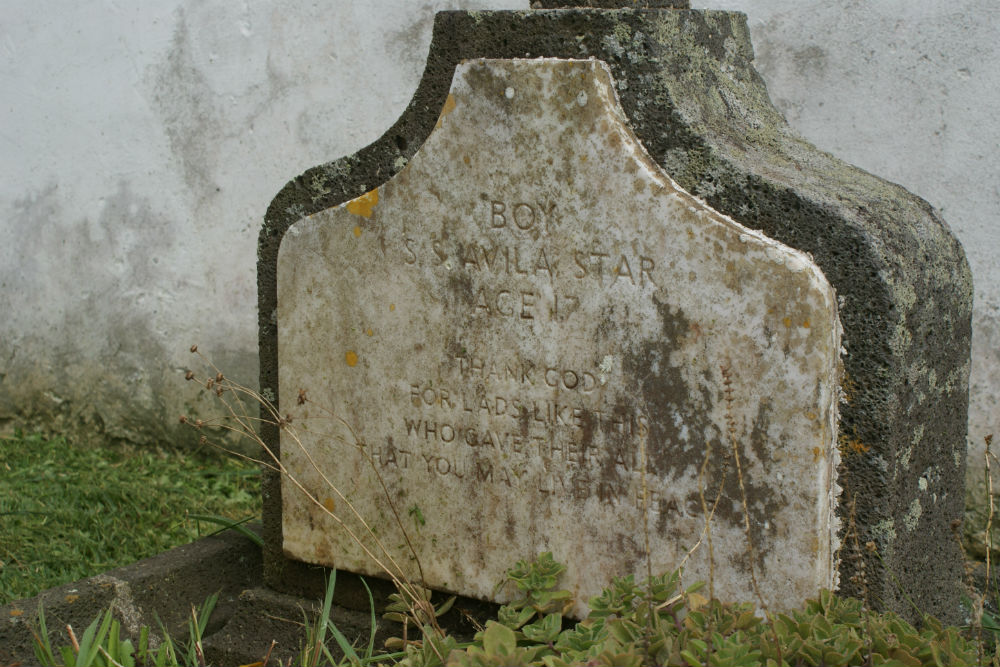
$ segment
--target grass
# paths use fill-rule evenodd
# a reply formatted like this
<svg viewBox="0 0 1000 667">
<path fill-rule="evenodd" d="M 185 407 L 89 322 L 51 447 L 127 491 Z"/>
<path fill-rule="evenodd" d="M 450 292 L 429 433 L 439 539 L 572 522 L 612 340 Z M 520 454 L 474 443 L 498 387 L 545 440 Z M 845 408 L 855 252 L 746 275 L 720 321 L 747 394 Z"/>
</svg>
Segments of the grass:
<svg viewBox="0 0 1000 667">
<path fill-rule="evenodd" d="M 95 448 L 77 446 L 64 439 L 18 434 L 0 441 L 0 604 L 35 595 L 42 590 L 134 562 L 216 531 L 219 526 L 192 518 L 196 515 L 212 515 L 238 519 L 260 515 L 259 472 L 255 466 L 210 449 L 196 452 L 169 449 L 110 446 Z"/>
<path fill-rule="evenodd" d="M 570 665 L 605 657 L 614 664 L 639 663 L 652 657 L 675 664 L 703 664 L 711 657 L 724 656 L 726 664 L 758 664 L 766 658 L 779 665 L 785 657 L 793 664 L 822 660 L 834 665 L 900 659 L 902 664 L 971 664 L 973 647 L 955 631 L 933 625 L 919 632 L 892 616 L 864 615 L 860 602 L 842 602 L 826 594 L 792 617 L 763 620 L 748 607 L 708 606 L 708 599 L 668 587 L 654 600 L 645 588 L 624 580 L 632 607 L 616 611 L 612 622 L 598 616 L 572 628 L 563 622 L 560 610 L 566 602 L 549 591 L 526 590 L 527 599 L 501 610 L 500 621 L 490 620 L 473 643 L 458 644 L 446 631 L 434 630 L 425 618 L 415 638 L 398 640 L 395 653 L 378 653 L 370 641 L 362 656 L 329 620 L 331 582 L 320 619 L 307 624 L 307 649 L 299 658 L 305 664 L 333 664 L 337 662 L 324 646 L 326 636 L 334 636 L 347 664 L 361 665 L 373 662 L 409 665 L 450 662 L 457 664 L 511 664 L 510 660 L 540 665 L 543 658 Z M 258 467 L 211 450 L 195 452 L 127 447 L 84 448 L 62 439 L 20 435 L 0 442 L 0 603 L 35 594 L 40 590 L 134 561 L 215 530 L 215 525 L 194 520 L 196 515 L 216 515 L 239 519 L 259 513 Z M 181 664 L 204 664 L 203 656 L 178 659 Z M 413 603 L 404 604 L 408 617 L 420 618 Z M 616 610 L 621 593 L 604 594 Z M 689 606 L 686 618 L 678 615 L 678 600 Z M 537 593 L 556 606 L 540 605 Z M 985 651 L 980 637 L 980 658 L 992 658 Z M 511 571 L 512 580 L 519 581 L 517 568 Z M 600 611 L 599 599 L 590 603 Z M 541 559 L 530 567 L 546 565 Z M 55 657 L 46 664 L 60 664 Z"/>
<path fill-rule="evenodd" d="M 920 633 L 892 615 L 866 615 L 860 602 L 842 602 L 826 594 L 792 619 L 718 603 L 667 587 L 656 598 L 653 583 L 636 587 L 628 578 L 628 591 L 605 593 L 614 607 L 627 597 L 631 606 L 614 612 L 611 626 L 602 615 L 571 629 L 563 622 L 560 592 L 526 590 L 526 600 L 501 609 L 499 621 L 490 620 L 473 643 L 460 644 L 435 621 L 440 612 L 427 597 L 418 601 L 413 595 L 424 590 L 408 580 L 399 583 L 397 616 L 413 621 L 414 637 L 408 640 L 405 625 L 395 653 L 376 655 L 370 640 L 363 658 L 329 620 L 331 581 L 323 613 L 307 633 L 308 651 L 299 658 L 304 662 L 334 663 L 333 655 L 323 648 L 327 635 L 335 639 L 348 664 L 361 665 L 373 661 L 405 665 L 440 663 L 450 659 L 458 664 L 569 663 L 607 658 L 611 664 L 639 664 L 655 658 L 674 664 L 702 664 L 725 654 L 727 664 L 756 664 L 767 658 L 770 662 L 852 664 L 899 659 L 900 664 L 971 664 L 971 636 L 932 624 Z M 216 530 L 215 524 L 195 520 L 201 515 L 239 519 L 260 514 L 258 467 L 210 449 L 196 452 L 130 447 L 81 448 L 63 439 L 20 435 L 0 441 L 0 604 L 134 561 Z M 977 618 L 979 664 L 1000 664 L 988 652 L 991 647 Z M 238 390 L 219 374 L 208 384 L 220 398 Z M 235 429 L 253 433 L 248 417 L 232 412 Z M 270 414 L 283 429 L 292 430 L 292 417 L 283 418 Z M 678 599 L 691 607 L 679 617 Z M 187 660 L 188 664 L 205 664 L 202 655 Z M 748 634 L 754 624 L 761 626 L 757 636 Z M 987 533 L 994 516 L 990 505 Z"/>
<path fill-rule="evenodd" d="M 204 378 L 192 370 L 185 378 L 203 385 L 224 405 L 223 417 L 210 423 L 180 419 L 199 431 L 211 425 L 255 441 L 266 455 L 258 462 L 282 475 L 339 525 L 346 528 L 343 518 L 292 475 L 258 435 L 261 420 L 281 429 L 287 446 L 299 447 L 327 485 L 339 498 L 346 514 L 354 514 L 362 525 L 361 533 L 347 532 L 394 582 L 398 591 L 384 618 L 402 622 L 402 637 L 387 641 L 386 648 L 403 649 L 405 656 L 398 665 L 463 664 L 577 664 L 578 657 L 588 664 L 759 664 L 765 656 L 767 664 L 987 664 L 1000 665 L 1000 655 L 987 656 L 993 637 L 985 637 L 981 597 L 972 612 L 976 644 L 956 628 L 945 628 L 929 617 L 923 617 L 924 631 L 918 631 L 894 614 L 869 613 L 863 601 L 841 599 L 825 590 L 794 617 L 771 614 L 764 604 L 752 570 L 751 575 L 760 608 L 733 608 L 711 597 L 703 600 L 716 605 L 709 618 L 695 607 L 683 620 L 671 610 L 661 619 L 662 610 L 672 608 L 683 595 L 654 600 L 655 579 L 650 572 L 646 583 L 636 588 L 628 577 L 631 620 L 632 627 L 616 626 L 607 637 L 609 654 L 580 654 L 595 647 L 591 636 L 564 636 L 563 610 L 547 608 L 551 596 L 569 591 L 541 591 L 539 600 L 531 590 L 523 608 L 502 606 L 498 621 L 490 620 L 476 638 L 479 646 L 466 646 L 468 653 L 457 655 L 458 643 L 437 620 L 439 613 L 424 585 L 419 555 L 405 539 L 419 573 L 415 580 L 408 577 L 348 499 L 326 478 L 297 433 L 310 431 L 309 421 L 296 418 L 295 412 L 279 413 L 275 405 L 253 389 L 231 381 L 194 346 L 190 348 L 210 370 Z M 728 434 L 745 517 L 748 513 L 735 422 L 729 413 L 734 394 L 730 369 L 722 367 L 726 392 Z M 761 635 L 751 651 L 741 630 L 729 638 L 718 634 L 720 627 L 736 628 L 726 616 L 737 612 L 739 624 L 760 621 Z M 404 525 L 379 474 L 392 517 L 407 536 Z M 581 647 L 559 656 L 552 653 L 561 639 Z M 747 550 L 754 562 L 749 520 L 746 525 Z M 333 413 L 318 410 L 353 432 L 352 427 Z M 311 402 L 305 389 L 300 389 L 297 405 Z M 672 631 L 700 633 L 700 638 L 673 636 Z M 408 639 L 407 628 L 411 623 L 419 638 Z M 530 611 L 541 616 L 535 624 L 523 625 L 531 619 Z M 677 653 L 689 638 L 688 655 Z M 731 654 L 719 663 L 722 647 Z M 593 634 L 593 625 L 585 625 L 584 635 Z M 345 661 L 352 665 L 364 662 L 356 658 Z M 599 599 L 590 600 L 591 611 Z M 970 656 L 978 650 L 978 662 Z M 643 497 L 647 486 L 643 475 Z"/>
</svg>

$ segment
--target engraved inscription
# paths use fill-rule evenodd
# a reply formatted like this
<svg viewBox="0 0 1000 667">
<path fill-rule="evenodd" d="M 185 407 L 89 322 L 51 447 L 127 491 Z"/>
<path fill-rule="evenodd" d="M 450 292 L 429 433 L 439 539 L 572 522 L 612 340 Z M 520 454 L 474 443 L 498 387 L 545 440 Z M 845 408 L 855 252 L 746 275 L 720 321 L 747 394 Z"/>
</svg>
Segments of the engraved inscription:
<svg viewBox="0 0 1000 667">
<path fill-rule="evenodd" d="M 640 444 L 649 434 L 649 417 L 625 405 L 606 402 L 607 372 L 582 364 L 549 363 L 527 359 L 499 360 L 461 353 L 437 365 L 436 378 L 425 368 L 426 379 L 411 379 L 406 382 L 409 412 L 399 419 L 389 445 L 369 448 L 370 457 L 381 466 L 397 468 L 402 475 L 473 477 L 479 482 L 549 493 L 567 492 L 578 501 L 593 497 L 611 505 L 637 493 Z M 655 259 L 638 250 L 640 243 L 604 245 L 596 241 L 576 248 L 550 241 L 563 223 L 557 202 L 538 199 L 526 202 L 482 195 L 468 229 L 475 229 L 477 219 L 482 238 L 422 237 L 404 236 L 398 258 L 416 270 L 427 268 L 468 276 L 472 288 L 465 293 L 469 321 L 497 319 L 566 323 L 580 310 L 581 290 L 625 288 L 649 291 L 658 289 Z"/>
<path fill-rule="evenodd" d="M 373 461 L 407 470 L 404 474 L 474 476 L 478 482 L 520 488 L 539 493 L 567 492 L 578 501 L 593 497 L 603 503 L 618 504 L 635 493 L 642 441 L 649 435 L 649 417 L 629 407 L 605 402 L 606 372 L 598 368 L 543 363 L 528 359 L 494 359 L 464 354 L 455 356 L 445 366 L 445 378 L 413 380 L 408 383 L 409 413 L 401 418 L 390 447 L 371 450 Z M 410 466 L 411 456 L 425 464 Z"/>
<path fill-rule="evenodd" d="M 552 202 L 540 203 L 515 202 L 511 203 L 494 199 L 489 199 L 489 229 L 504 229 L 512 227 L 524 231 L 535 229 L 544 230 L 547 234 L 556 223 L 556 204 Z"/>
<path fill-rule="evenodd" d="M 557 218 L 557 203 L 508 202 L 486 197 L 478 208 L 486 207 L 488 224 L 481 226 L 488 240 L 420 239 L 408 236 L 403 238 L 401 252 L 389 256 L 400 258 L 403 264 L 420 268 L 426 266 L 460 272 L 479 282 L 467 302 L 470 314 L 477 317 L 505 319 L 566 321 L 579 310 L 581 297 L 577 289 L 610 288 L 620 285 L 646 290 L 655 290 L 660 286 L 655 278 L 656 263 L 653 258 L 634 249 L 642 245 L 635 240 L 626 248 L 603 247 L 597 241 L 584 247 L 570 248 L 548 243 L 551 230 L 563 221 Z M 527 239 L 520 232 L 535 230 Z"/>
</svg>

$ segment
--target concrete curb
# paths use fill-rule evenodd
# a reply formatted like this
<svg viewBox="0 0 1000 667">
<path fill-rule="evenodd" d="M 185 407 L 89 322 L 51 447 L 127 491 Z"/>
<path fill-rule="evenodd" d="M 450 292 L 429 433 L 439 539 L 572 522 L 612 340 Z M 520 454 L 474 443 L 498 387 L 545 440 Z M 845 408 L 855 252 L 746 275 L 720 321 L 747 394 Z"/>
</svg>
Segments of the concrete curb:
<svg viewBox="0 0 1000 667">
<path fill-rule="evenodd" d="M 180 638 L 186 637 L 186 621 L 192 605 L 198 606 L 213 592 L 219 591 L 219 599 L 207 632 L 213 633 L 225 624 L 237 608 L 241 591 L 256 585 L 261 579 L 261 550 L 252 540 L 232 531 L 226 531 L 92 577 L 47 590 L 35 597 L 15 601 L 0 607 L 0 664 L 35 664 L 31 626 L 36 623 L 39 605 L 43 605 L 50 637 L 54 646 L 69 643 L 65 628 L 68 623 L 79 634 L 106 608 L 112 607 L 124 633 L 137 638 L 140 626 L 145 625 L 158 632 L 160 619 L 170 635 Z"/>
</svg>

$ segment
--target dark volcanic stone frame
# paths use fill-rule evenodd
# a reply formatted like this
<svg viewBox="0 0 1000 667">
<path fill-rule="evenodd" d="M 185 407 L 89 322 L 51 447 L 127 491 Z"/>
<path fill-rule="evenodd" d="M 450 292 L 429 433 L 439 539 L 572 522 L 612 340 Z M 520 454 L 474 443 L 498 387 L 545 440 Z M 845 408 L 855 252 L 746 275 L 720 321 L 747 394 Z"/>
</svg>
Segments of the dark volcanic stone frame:
<svg viewBox="0 0 1000 667">
<path fill-rule="evenodd" d="M 438 13 L 424 76 L 405 113 L 380 139 L 355 154 L 311 169 L 288 183 L 270 204 L 259 239 L 258 278 L 262 393 L 277 397 L 276 269 L 279 244 L 287 228 L 300 218 L 364 194 L 390 179 L 416 151 L 434 127 L 447 94 L 455 65 L 464 58 L 599 58 L 611 67 L 623 108 L 645 149 L 681 186 L 743 224 L 812 255 L 838 293 L 846 351 L 839 438 L 842 457 L 840 513 L 843 523 L 840 592 L 868 599 L 873 606 L 915 618 L 914 606 L 947 621 L 959 621 L 963 561 L 955 531 L 963 516 L 972 298 L 971 276 L 962 247 L 929 204 L 900 187 L 839 161 L 796 136 L 771 104 L 763 81 L 752 66 L 753 54 L 745 14 L 677 9 L 555 9 L 551 10 Z M 282 554 L 280 477 L 268 471 L 264 481 L 265 578 L 274 589 L 300 592 L 317 585 L 316 569 L 287 559 Z M 262 436 L 277 452 L 278 428 L 265 424 Z"/>
</svg>

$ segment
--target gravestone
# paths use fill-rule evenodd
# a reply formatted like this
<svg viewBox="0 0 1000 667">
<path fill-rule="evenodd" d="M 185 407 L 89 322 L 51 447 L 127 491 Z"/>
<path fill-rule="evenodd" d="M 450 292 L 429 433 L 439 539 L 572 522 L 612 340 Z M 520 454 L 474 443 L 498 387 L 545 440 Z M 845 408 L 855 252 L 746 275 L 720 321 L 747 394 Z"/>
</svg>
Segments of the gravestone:
<svg viewBox="0 0 1000 667">
<path fill-rule="evenodd" d="M 898 187 L 842 163 L 797 138 L 769 103 L 766 90 L 751 64 L 753 55 L 744 15 L 683 9 L 550 9 L 529 12 L 439 12 L 423 79 L 405 113 L 378 141 L 356 154 L 307 171 L 291 182 L 271 202 L 260 237 L 259 302 L 262 392 L 278 400 L 282 408 L 319 410 L 324 393 L 345 389 L 332 378 L 386 364 L 379 335 L 410 345 L 410 354 L 397 357 L 404 371 L 391 376 L 399 385 L 393 394 L 386 388 L 368 388 L 346 400 L 358 405 L 383 391 L 380 420 L 411 410 L 400 432 L 381 431 L 382 441 L 365 431 L 375 422 L 352 417 L 345 408 L 345 424 L 330 418 L 328 442 L 361 442 L 379 471 L 400 463 L 384 446 L 390 434 L 395 447 L 417 432 L 427 442 L 436 437 L 443 452 L 442 425 L 447 411 L 461 411 L 462 392 L 482 373 L 486 408 L 494 413 L 485 422 L 488 426 L 504 420 L 496 415 L 498 398 L 538 403 L 544 424 L 547 403 L 563 404 L 545 393 L 495 392 L 526 361 L 551 367 L 561 379 L 599 378 L 604 356 L 586 356 L 597 352 L 600 340 L 640 346 L 653 329 L 647 322 L 668 323 L 672 330 L 660 331 L 661 348 L 690 352 L 703 339 L 691 323 L 703 329 L 702 321 L 662 298 L 661 288 L 673 287 L 670 299 L 682 292 L 683 274 L 672 277 L 681 282 L 661 286 L 655 272 L 670 268 L 651 252 L 666 249 L 642 217 L 602 227 L 600 219 L 562 216 L 573 224 L 582 224 L 581 237 L 566 236 L 566 228 L 556 225 L 554 238 L 572 245 L 560 248 L 552 280 L 548 285 L 543 278 L 554 259 L 532 254 L 533 239 L 527 254 L 504 255 L 512 268 L 532 273 L 531 286 L 515 291 L 502 281 L 480 280 L 496 265 L 489 229 L 480 227 L 503 219 L 509 232 L 520 224 L 545 230 L 546 214 L 567 212 L 569 204 L 551 190 L 538 197 L 533 191 L 491 192 L 483 186 L 474 198 L 454 202 L 454 210 L 440 213 L 440 219 L 419 219 L 416 204 L 404 212 L 392 192 L 400 192 L 394 176 L 403 176 L 420 162 L 425 143 L 449 126 L 447 110 L 454 74 L 464 59 L 597 58 L 608 66 L 627 124 L 651 159 L 682 188 L 747 227 L 810 255 L 836 291 L 846 350 L 835 439 L 841 458 L 837 483 L 842 487 L 835 505 L 840 524 L 840 591 L 865 598 L 874 608 L 891 609 L 914 619 L 916 608 L 944 619 L 958 621 L 962 560 L 953 527 L 962 519 L 972 283 L 960 244 L 927 203 Z M 347 237 L 318 248 L 315 263 L 322 267 L 330 249 L 343 250 L 352 238 L 361 251 L 350 271 L 383 270 L 386 262 L 371 260 L 371 253 L 382 253 L 379 227 L 390 217 L 422 230 L 437 230 L 429 245 L 391 245 L 387 235 L 385 252 L 401 252 L 396 262 L 402 272 L 408 258 L 427 262 L 436 258 L 435 237 L 454 271 L 431 272 L 425 264 L 425 279 L 443 281 L 440 299 L 452 299 L 452 307 L 439 312 L 455 319 L 464 303 L 466 324 L 488 318 L 514 319 L 517 322 L 498 331 L 525 330 L 526 323 L 556 331 L 559 326 L 534 319 L 534 315 L 555 312 L 571 318 L 592 318 L 605 290 L 586 292 L 593 300 L 570 314 L 561 300 L 557 311 L 554 298 L 573 284 L 575 241 L 612 243 L 601 270 L 620 272 L 614 276 L 621 295 L 602 303 L 637 318 L 632 339 L 613 335 L 629 329 L 610 316 L 605 339 L 594 338 L 590 348 L 573 344 L 573 336 L 556 332 L 536 356 L 498 356 L 496 347 L 443 349 L 441 341 L 406 322 L 397 325 L 388 313 L 371 310 L 372 320 L 350 323 L 354 339 L 338 339 L 321 355 L 298 360 L 299 367 L 317 376 L 309 386 L 282 379 L 284 336 L 297 335 L 300 327 L 333 327 L 320 319 L 298 321 L 289 331 L 280 328 L 279 255 L 291 230 L 323 226 L 320 220 L 347 225 Z M 579 408 L 603 413 L 623 405 L 621 427 L 615 421 L 598 443 L 614 443 L 614 429 L 625 429 L 626 417 L 635 414 L 634 442 L 640 433 L 640 414 L 648 419 L 639 449 L 645 452 L 644 537 L 664 534 L 656 524 L 661 508 L 673 512 L 671 492 L 655 500 L 650 488 L 702 460 L 706 440 L 715 448 L 730 442 L 715 432 L 723 406 L 748 412 L 734 413 L 738 429 L 749 429 L 748 474 L 764 459 L 750 445 L 756 424 L 764 424 L 753 411 L 771 385 L 748 385 L 756 377 L 747 369 L 728 365 L 757 360 L 721 355 L 683 368 L 705 371 L 700 385 L 682 372 L 675 384 L 638 384 L 630 394 L 632 401 L 580 402 Z M 266 580 L 275 588 L 300 592 L 318 580 L 296 554 L 297 545 L 310 542 L 285 531 L 284 503 L 295 503 L 283 492 L 279 475 L 267 475 L 264 480 Z M 674 396 L 665 389 L 702 389 L 711 427 L 702 433 L 702 457 L 690 451 L 682 462 L 658 462 L 651 453 L 685 426 L 656 413 L 653 397 Z M 654 354 L 632 356 L 633 366 L 616 365 L 614 353 L 608 368 L 620 377 L 662 378 L 668 367 Z M 609 192 L 620 197 L 646 178 L 646 192 L 629 204 L 654 206 L 649 184 L 653 178 L 641 151 L 635 151 L 635 175 Z M 421 459 L 422 475 L 443 488 L 459 479 L 452 472 L 453 459 L 438 454 L 428 472 L 428 461 Z M 403 521 L 419 535 L 435 518 L 424 513 L 420 502 L 400 503 Z M 756 507 L 749 497 L 751 540 L 766 547 L 769 509 Z M 714 481 L 723 478 L 723 451 L 712 457 L 702 481 L 707 500 L 719 490 Z M 559 175 L 537 164 L 527 180 L 566 182 L 577 171 L 565 166 Z M 822 535 L 820 504 L 801 512 L 798 528 Z M 274 425 L 264 424 L 261 436 L 285 460 L 290 448 Z M 821 539 L 815 554 L 795 563 L 802 569 L 816 568 L 816 582 L 823 580 Z M 724 288 L 749 293 L 756 281 L 736 271 Z M 330 285 L 295 297 L 303 306 L 309 298 L 329 311 L 331 308 L 318 294 L 334 294 Z M 777 335 L 803 332 L 801 322 L 791 315 L 770 331 Z M 449 193 L 430 187 L 406 201 L 433 202 Z M 484 489 L 496 491 L 498 468 L 482 473 L 469 466 L 463 474 L 485 474 Z M 482 183 L 488 185 L 507 168 L 502 159 L 486 167 Z M 506 332 L 496 340 L 501 347 L 519 351 L 526 343 Z M 772 419 L 756 431 L 773 434 L 794 426 Z M 765 246 L 761 235 L 746 232 L 750 256 Z M 317 560 L 330 563 L 351 556 L 334 550 Z M 663 225 L 683 225 L 690 217 L 665 215 Z M 739 491 L 723 485 L 724 498 L 741 503 Z M 601 486 L 581 484 L 599 499 L 582 502 L 600 505 Z M 716 511 L 737 515 L 743 510 L 721 501 Z M 391 300 L 387 306 L 411 308 L 422 301 Z M 723 225 L 714 213 L 701 213 L 705 225 Z M 351 303 L 342 293 L 334 311 L 346 313 Z M 342 511 L 340 498 L 323 496 L 319 501 Z M 603 181 L 592 185 L 587 195 L 600 201 Z M 371 288 L 387 291 L 386 278 L 371 281 Z M 316 515 L 299 508 L 299 519 L 308 524 Z M 336 210 L 297 224 L 310 215 L 350 202 Z M 511 543 L 490 544 L 513 557 Z M 677 511 L 693 515 L 698 510 L 676 502 Z M 430 313 L 407 312 L 420 324 Z M 309 399 L 303 406 L 296 406 L 299 388 Z M 414 282 L 400 273 L 399 290 Z M 451 573 L 441 579 L 449 586 L 459 579 Z M 643 375 L 637 365 L 646 362 L 651 372 Z M 556 518 L 532 534 L 543 535 Z M 587 254 L 587 272 L 598 267 Z M 795 479 L 798 488 L 809 486 L 802 476 Z M 561 368 L 561 352 L 573 363 Z M 589 465 L 586 453 L 571 455 Z M 416 478 L 419 467 L 401 471 Z M 472 294 L 463 293 L 464 274 Z M 688 304 L 691 309 L 710 307 L 706 304 Z M 719 402 L 720 376 L 725 389 Z M 574 390 L 557 389 L 560 397 Z M 443 408 L 442 389 L 449 392 Z"/>
<path fill-rule="evenodd" d="M 487 600 L 512 593 L 498 588 L 514 561 L 548 551 L 568 567 L 562 583 L 575 594 L 578 612 L 617 575 L 670 571 L 684 562 L 687 583 L 714 575 L 715 592 L 727 599 L 753 599 L 752 568 L 768 605 L 789 609 L 835 581 L 836 530 L 832 504 L 840 341 L 834 292 L 810 258 L 725 218 L 678 188 L 648 156 L 625 124 L 607 67 L 599 61 L 473 60 L 459 65 L 438 124 L 408 165 L 389 182 L 356 199 L 297 222 L 286 233 L 278 258 L 278 362 L 283 411 L 296 415 L 282 434 L 284 551 L 298 560 L 384 577 L 386 563 L 403 563 L 401 575 L 439 589 Z M 752 526 L 748 545 L 741 481 Z M 301 390 L 309 402 L 294 407 Z"/>
</svg>

